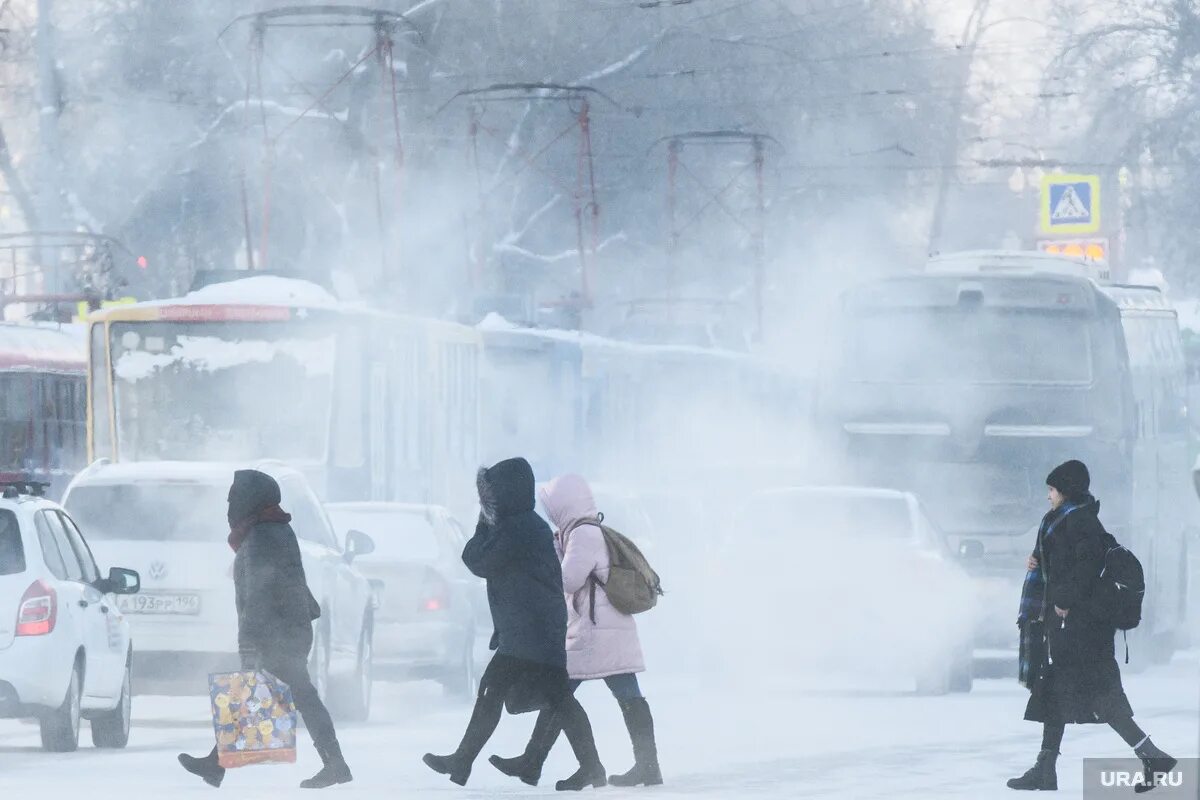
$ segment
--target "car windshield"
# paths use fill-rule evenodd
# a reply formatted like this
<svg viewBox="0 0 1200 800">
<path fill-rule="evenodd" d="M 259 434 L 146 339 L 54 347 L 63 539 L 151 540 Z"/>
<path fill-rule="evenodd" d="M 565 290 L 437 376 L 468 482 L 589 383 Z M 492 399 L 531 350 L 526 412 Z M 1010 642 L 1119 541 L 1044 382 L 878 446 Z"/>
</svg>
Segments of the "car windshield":
<svg viewBox="0 0 1200 800">
<path fill-rule="evenodd" d="M 19 574 L 25 571 L 26 567 L 24 551 L 18 520 L 13 512 L 5 509 L 0 511 L 0 575 L 6 575 Z"/>
<path fill-rule="evenodd" d="M 110 337 L 118 441 L 122 457 L 131 460 L 235 460 L 267 457 L 295 461 L 319 461 L 325 457 L 331 405 L 335 338 L 331 330 L 312 323 L 268 322 L 138 322 L 112 324 Z M 165 408 L 173 410 L 168 414 L 156 412 Z"/>
<path fill-rule="evenodd" d="M 340 537 L 344 537 L 349 530 L 358 530 L 371 537 L 376 546 L 374 557 L 389 560 L 418 561 L 436 561 L 439 555 L 440 548 L 433 524 L 426 513 L 416 510 L 345 508 L 330 506 L 327 510 Z"/>
<path fill-rule="evenodd" d="M 877 497 L 861 495 L 803 491 L 792 493 L 769 493 L 758 496 L 748 510 L 749 519 L 757 535 L 770 540 L 792 537 L 802 541 L 814 537 L 836 536 L 840 539 L 870 539 L 874 540 L 915 541 L 916 536 L 906 501 L 901 497 Z"/>
<path fill-rule="evenodd" d="M 894 310 L 873 310 L 853 317 L 849 351 L 845 354 L 851 375 L 862 381 L 958 381 L 978 383 L 1088 383 L 1092 374 L 1087 320 L 1078 314 L 1041 312 L 1008 309 L 955 307 Z"/>
<path fill-rule="evenodd" d="M 218 541 L 229 533 L 226 519 L 227 491 L 221 487 L 198 483 L 135 483 L 112 485 L 80 486 L 72 489 L 66 499 L 66 509 L 89 540 Z"/>
</svg>

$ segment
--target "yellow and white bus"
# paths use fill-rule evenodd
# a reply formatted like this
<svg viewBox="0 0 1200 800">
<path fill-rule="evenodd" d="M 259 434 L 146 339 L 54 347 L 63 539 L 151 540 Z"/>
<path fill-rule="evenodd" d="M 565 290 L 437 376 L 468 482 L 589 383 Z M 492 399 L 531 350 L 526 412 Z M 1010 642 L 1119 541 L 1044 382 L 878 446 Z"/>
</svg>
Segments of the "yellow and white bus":
<svg viewBox="0 0 1200 800">
<path fill-rule="evenodd" d="M 208 286 L 177 299 L 147 302 L 98 311 L 89 318 L 87 442 L 90 459 L 118 462 L 282 460 L 303 469 L 320 495 L 327 500 L 385 500 L 450 503 L 470 490 L 479 448 L 478 382 L 479 333 L 462 325 L 380 312 L 340 302 L 312 284 L 271 275 Z"/>
</svg>

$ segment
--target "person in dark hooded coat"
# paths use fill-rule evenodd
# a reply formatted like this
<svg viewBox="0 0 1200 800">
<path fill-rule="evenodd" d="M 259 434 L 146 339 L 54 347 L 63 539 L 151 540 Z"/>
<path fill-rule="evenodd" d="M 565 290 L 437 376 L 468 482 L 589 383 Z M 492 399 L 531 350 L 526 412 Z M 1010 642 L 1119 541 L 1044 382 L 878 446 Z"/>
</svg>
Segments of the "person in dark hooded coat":
<svg viewBox="0 0 1200 800">
<path fill-rule="evenodd" d="M 235 597 L 238 619 L 238 644 L 243 670 L 264 670 L 288 685 L 324 765 L 314 777 L 302 782 L 301 788 L 323 788 L 352 781 L 352 775 L 342 754 L 332 720 L 309 676 L 307 664 L 313 641 L 312 622 L 320 616 L 320 607 L 308 587 L 299 546 L 290 524 L 291 518 L 281 507 L 281 491 L 275 479 L 256 470 L 238 470 L 228 495 L 229 546 L 234 550 Z M 225 771 L 218 763 L 216 748 L 203 759 L 180 753 L 179 760 L 185 769 L 214 786 L 221 785 Z"/>
<path fill-rule="evenodd" d="M 490 647 L 496 651 L 481 679 L 478 695 L 468 727 L 455 753 L 443 756 L 426 753 L 423 762 L 458 785 L 465 785 L 478 756 L 498 724 L 506 703 L 510 712 L 546 709 L 562 726 L 580 764 L 578 772 L 556 785 L 559 790 L 578 790 L 588 786 L 604 786 L 608 779 L 598 756 L 592 730 L 585 711 L 571 692 L 567 673 L 565 644 L 567 617 L 561 570 L 550 528 L 535 511 L 535 478 L 527 460 L 515 457 L 478 472 L 477 481 L 481 512 L 474 536 L 465 547 L 461 558 L 470 571 L 485 580 L 494 629 Z"/>
<path fill-rule="evenodd" d="M 1133 711 L 1125 694 L 1115 653 L 1116 626 L 1091 610 L 1089 600 L 1103 570 L 1107 551 L 1118 544 L 1098 519 L 1100 504 L 1090 493 L 1090 476 L 1084 463 L 1073 459 L 1058 466 L 1046 478 L 1051 508 L 1040 526 L 1034 551 L 1028 559 L 1027 592 L 1022 599 L 1021 624 L 1039 632 L 1044 639 L 1030 649 L 1040 655 L 1028 670 L 1031 695 L 1025 711 L 1025 720 L 1043 723 L 1042 745 L 1034 766 L 1022 776 L 1008 780 L 1008 787 L 1020 790 L 1053 790 L 1057 788 L 1056 761 L 1067 724 L 1109 724 L 1144 762 L 1146 780 L 1152 783 L 1152 774 L 1170 771 L 1177 761 L 1157 748 L 1133 720 Z M 1030 585 L 1040 587 L 1031 594 Z"/>
</svg>

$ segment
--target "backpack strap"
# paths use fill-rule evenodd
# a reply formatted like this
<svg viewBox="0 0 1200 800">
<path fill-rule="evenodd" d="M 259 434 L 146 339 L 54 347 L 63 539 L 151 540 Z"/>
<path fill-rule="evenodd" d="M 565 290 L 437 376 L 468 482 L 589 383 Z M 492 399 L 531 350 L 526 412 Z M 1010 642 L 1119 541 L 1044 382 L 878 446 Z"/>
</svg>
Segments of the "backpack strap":
<svg viewBox="0 0 1200 800">
<path fill-rule="evenodd" d="M 575 520 L 563 533 L 563 545 L 565 550 L 567 536 L 574 530 L 585 525 L 592 525 L 603 530 L 602 523 L 605 515 L 599 511 L 596 517 L 579 519 Z M 596 594 L 596 587 L 599 583 L 594 570 L 588 576 L 589 596 L 589 618 L 592 624 L 596 624 L 595 606 Z"/>
</svg>

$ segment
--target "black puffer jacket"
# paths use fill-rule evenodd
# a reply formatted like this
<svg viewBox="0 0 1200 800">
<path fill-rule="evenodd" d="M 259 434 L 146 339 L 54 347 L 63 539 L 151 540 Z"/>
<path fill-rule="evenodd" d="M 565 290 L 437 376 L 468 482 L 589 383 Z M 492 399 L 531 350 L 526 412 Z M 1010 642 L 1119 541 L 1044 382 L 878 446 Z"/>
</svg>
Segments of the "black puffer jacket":
<svg viewBox="0 0 1200 800">
<path fill-rule="evenodd" d="M 1050 665 L 1045 677 L 1034 685 L 1025 715 L 1026 720 L 1063 723 L 1100 723 L 1116 717 L 1133 715 L 1123 689 L 1115 653 L 1115 627 L 1090 612 L 1089 600 L 1102 570 L 1107 549 L 1115 544 L 1115 539 L 1106 531 L 1098 518 L 1099 502 L 1089 495 L 1085 497 L 1081 505 L 1064 517 L 1034 553 L 1042 562 L 1047 579 L 1047 606 L 1046 619 Z M 1058 617 L 1054 606 L 1070 611 L 1065 620 Z"/>
<path fill-rule="evenodd" d="M 312 645 L 312 621 L 320 616 L 320 609 L 308 587 L 298 542 L 289 523 L 281 521 L 259 521 L 254 523 L 237 550 L 234 562 L 235 599 L 238 616 L 239 650 L 247 667 L 255 666 L 252 661 L 272 661 L 281 658 L 306 658 Z M 238 472 L 230 492 L 230 517 L 244 519 L 272 509 L 285 520 L 289 518 L 278 509 L 280 489 L 274 480 L 262 473 L 247 470 Z"/>
<path fill-rule="evenodd" d="M 528 462 L 519 458 L 504 461 L 479 472 L 477 483 L 483 510 L 474 535 L 463 550 L 463 562 L 474 574 L 485 579 L 494 629 L 492 648 L 512 657 L 565 669 L 566 607 L 562 587 L 562 575 L 550 528 L 535 512 L 534 475 Z"/>
</svg>

